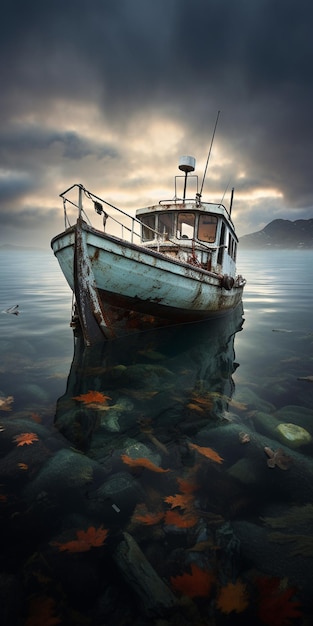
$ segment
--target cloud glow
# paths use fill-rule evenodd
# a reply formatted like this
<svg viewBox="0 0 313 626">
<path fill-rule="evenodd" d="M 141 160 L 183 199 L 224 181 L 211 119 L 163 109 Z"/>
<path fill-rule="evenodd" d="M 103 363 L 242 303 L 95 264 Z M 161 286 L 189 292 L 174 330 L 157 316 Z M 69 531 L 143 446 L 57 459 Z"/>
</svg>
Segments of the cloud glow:
<svg viewBox="0 0 313 626">
<path fill-rule="evenodd" d="M 308 77 L 313 61 L 313 43 L 308 27 L 313 17 L 313 6 L 308 3 L 288 3 L 289 9 L 281 20 L 281 3 L 273 4 L 269 21 L 267 0 L 259 0 L 257 11 L 254 5 L 247 11 L 246 0 L 215 2 L 211 0 L 194 0 L 193 6 L 181 0 L 159 0 L 154 6 L 140 1 L 130 7 L 129 0 L 88 5 L 80 0 L 50 3 L 48 8 L 36 4 L 28 6 L 18 0 L 5 5 L 2 13 L 3 33 L 11 33 L 13 24 L 15 37 L 2 37 L 0 41 L 1 57 L 7 61 L 1 66 L 0 123 L 0 187 L 1 241 L 14 243 L 25 240 L 25 218 L 32 226 L 28 231 L 29 244 L 39 242 L 47 248 L 51 239 L 63 226 L 63 209 L 59 194 L 75 182 L 81 183 L 113 204 L 129 211 L 174 197 L 174 176 L 179 175 L 178 160 L 184 154 L 196 157 L 196 172 L 201 183 L 217 112 L 221 112 L 203 191 L 203 200 L 228 203 L 231 187 L 236 187 L 233 213 L 239 235 L 259 230 L 273 219 L 309 219 L 313 213 L 313 192 L 311 166 L 313 131 L 311 120 L 313 93 Z M 269 62 L 269 40 L 272 44 Z"/>
</svg>

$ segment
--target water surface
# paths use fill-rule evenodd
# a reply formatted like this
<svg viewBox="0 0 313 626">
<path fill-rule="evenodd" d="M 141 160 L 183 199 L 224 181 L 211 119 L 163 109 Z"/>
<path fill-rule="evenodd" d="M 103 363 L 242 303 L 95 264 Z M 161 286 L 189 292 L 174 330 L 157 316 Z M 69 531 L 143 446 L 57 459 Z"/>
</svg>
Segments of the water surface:
<svg viewBox="0 0 313 626">
<path fill-rule="evenodd" d="M 70 323 L 72 297 L 56 261 L 49 252 L 1 251 L 0 311 L 19 303 L 20 315 L 0 313 L 0 484 L 2 556 L 1 593 L 7 598 L 1 613 L 1 624 L 17 624 L 174 625 L 265 624 L 279 626 L 307 624 L 312 614 L 311 583 L 313 572 L 312 502 L 313 478 L 313 417 L 312 306 L 313 255 L 312 251 L 241 251 L 237 268 L 247 279 L 243 308 L 222 321 L 210 321 L 143 333 L 87 350 L 73 336 Z"/>
</svg>

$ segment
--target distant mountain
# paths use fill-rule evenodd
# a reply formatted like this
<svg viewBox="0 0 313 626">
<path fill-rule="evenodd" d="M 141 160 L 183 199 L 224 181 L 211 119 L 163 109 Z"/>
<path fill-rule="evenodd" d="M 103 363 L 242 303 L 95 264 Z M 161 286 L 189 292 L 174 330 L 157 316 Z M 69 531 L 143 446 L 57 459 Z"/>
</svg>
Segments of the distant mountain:
<svg viewBox="0 0 313 626">
<path fill-rule="evenodd" d="M 240 248 L 290 248 L 313 248 L 313 219 L 304 220 L 304 219 L 293 221 L 281 219 L 276 219 L 259 231 L 254 233 L 245 235 L 240 238 Z"/>
</svg>

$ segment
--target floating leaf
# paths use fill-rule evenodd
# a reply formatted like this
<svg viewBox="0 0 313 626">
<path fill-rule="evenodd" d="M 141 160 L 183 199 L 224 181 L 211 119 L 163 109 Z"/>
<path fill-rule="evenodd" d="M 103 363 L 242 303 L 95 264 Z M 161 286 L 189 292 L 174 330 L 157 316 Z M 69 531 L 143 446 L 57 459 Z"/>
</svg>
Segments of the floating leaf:
<svg viewBox="0 0 313 626">
<path fill-rule="evenodd" d="M 246 432 L 242 431 L 240 432 L 239 433 L 239 439 L 240 443 L 245 444 L 250 442 L 251 440 L 250 435 Z"/>
<path fill-rule="evenodd" d="M 188 409 L 196 411 L 200 412 L 203 412 L 204 410 L 202 406 L 200 406 L 197 404 L 191 402 L 187 404 L 187 408 L 190 408 Z"/>
<path fill-rule="evenodd" d="M 132 516 L 131 521 L 135 523 L 140 523 L 146 525 L 154 525 L 159 523 L 163 519 L 164 515 L 163 511 L 153 512 L 149 511 L 144 503 L 140 504 L 137 504 L 134 511 Z"/>
<path fill-rule="evenodd" d="M 289 468 L 293 461 L 291 457 L 285 454 L 285 453 L 280 447 L 275 451 L 268 447 L 264 447 L 264 450 L 268 457 L 267 462 L 268 467 L 273 468 L 276 466 L 283 470 L 287 470 Z"/>
<path fill-rule="evenodd" d="M 197 514 L 191 511 L 186 511 L 183 513 L 174 510 L 170 510 L 165 513 L 165 522 L 167 525 L 171 525 L 175 526 L 179 528 L 190 528 L 196 525 L 198 521 L 198 517 Z"/>
<path fill-rule="evenodd" d="M 230 582 L 220 588 L 217 598 L 217 608 L 222 612 L 228 614 L 234 611 L 238 613 L 243 612 L 248 606 L 248 599 L 246 585 L 239 580 L 234 584 Z"/>
<path fill-rule="evenodd" d="M 54 542 L 51 544 L 57 546 L 60 551 L 66 551 L 74 553 L 80 552 L 84 552 L 88 551 L 93 547 L 98 547 L 102 546 L 108 534 L 108 530 L 102 527 L 96 528 L 91 526 L 86 531 L 80 530 L 76 532 L 77 539 L 64 543 Z"/>
<path fill-rule="evenodd" d="M 209 539 L 204 541 L 202 541 L 198 542 L 191 547 L 192 548 L 187 548 L 188 553 L 189 552 L 201 552 L 214 551 L 218 551 L 222 548 L 219 546 L 215 545 L 212 538 Z"/>
<path fill-rule="evenodd" d="M 16 442 L 18 447 L 20 446 L 29 445 L 33 443 L 34 441 L 38 441 L 39 439 L 37 434 L 32 432 L 26 432 L 20 434 L 13 437 L 13 441 Z"/>
<path fill-rule="evenodd" d="M 134 468 L 145 468 L 151 471 L 159 473 L 162 473 L 170 471 L 169 469 L 164 469 L 156 465 L 148 459 L 146 458 L 140 458 L 134 459 L 125 454 L 121 455 L 121 457 L 124 463 Z"/>
<path fill-rule="evenodd" d="M 31 414 L 31 418 L 34 422 L 39 423 L 43 422 L 42 421 L 42 420 L 39 414 L 34 412 L 32 413 Z"/>
<path fill-rule="evenodd" d="M 178 482 L 180 492 L 186 494 L 190 494 L 197 490 L 198 489 L 198 485 L 182 478 L 178 477 L 177 478 L 177 484 Z"/>
<path fill-rule="evenodd" d="M 209 411 L 213 408 L 214 400 L 214 395 L 210 393 L 205 393 L 204 395 L 200 395 L 196 392 L 192 392 L 192 398 L 191 402 L 188 406 L 188 407 L 193 409 L 194 410 L 202 411 L 206 410 Z"/>
<path fill-rule="evenodd" d="M 215 451 L 211 448 L 207 447 L 202 447 L 192 443 L 189 443 L 189 447 L 196 450 L 196 451 L 204 456 L 209 459 L 215 461 L 213 462 L 221 463 L 223 462 L 223 458 Z"/>
<path fill-rule="evenodd" d="M 193 502 L 193 498 L 192 495 L 188 494 L 174 494 L 176 495 L 165 497 L 164 501 L 170 505 L 172 509 L 177 508 L 177 507 L 183 509 L 190 509 L 191 506 Z"/>
<path fill-rule="evenodd" d="M 28 465 L 25 463 L 19 462 L 21 463 L 19 463 L 16 465 L 20 468 L 18 469 L 24 470 L 28 470 Z"/>
<path fill-rule="evenodd" d="M 244 403 L 239 402 L 232 398 L 229 399 L 229 404 L 235 409 L 241 411 L 245 411 L 248 409 L 248 405 Z"/>
<path fill-rule="evenodd" d="M 101 404 L 105 404 L 111 397 L 107 396 L 100 392 L 91 390 L 87 392 L 89 393 L 78 395 L 80 396 L 74 396 L 73 399 L 84 403 L 85 404 L 97 403 Z"/>
<path fill-rule="evenodd" d="M 196 597 L 205 597 L 209 596 L 215 579 L 214 573 L 200 569 L 194 562 L 191 565 L 191 574 L 187 573 L 174 577 L 171 577 L 170 582 L 174 589 L 191 598 Z"/>
<path fill-rule="evenodd" d="M 5 397 L 7 398 L 0 397 L 0 410 L 3 411 L 10 411 L 12 410 L 12 406 L 11 406 L 14 400 L 14 397 L 12 396 Z"/>
<path fill-rule="evenodd" d="M 296 594 L 296 588 L 285 588 L 282 580 L 276 577 L 270 578 L 260 578 L 256 581 L 259 592 L 259 604 L 258 615 L 261 621 L 268 626 L 291 626 L 291 621 L 293 618 L 300 617 L 302 613 L 299 609 L 301 603 L 292 601 L 292 597 Z"/>
</svg>

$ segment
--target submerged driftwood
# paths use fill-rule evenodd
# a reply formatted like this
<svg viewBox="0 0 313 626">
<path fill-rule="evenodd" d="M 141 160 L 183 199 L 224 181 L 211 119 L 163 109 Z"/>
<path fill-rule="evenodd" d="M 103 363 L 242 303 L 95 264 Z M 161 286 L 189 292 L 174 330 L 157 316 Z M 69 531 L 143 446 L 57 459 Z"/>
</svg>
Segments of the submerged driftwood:
<svg viewBox="0 0 313 626">
<path fill-rule="evenodd" d="M 133 590 L 137 595 L 144 613 L 150 616 L 162 615 L 167 610 L 173 608 L 176 604 L 176 599 L 170 590 L 157 574 L 149 562 L 132 536 L 128 533 L 124 531 L 122 540 L 119 544 L 113 556 L 116 563 L 126 582 Z"/>
</svg>

